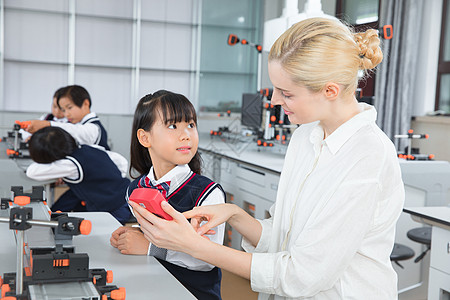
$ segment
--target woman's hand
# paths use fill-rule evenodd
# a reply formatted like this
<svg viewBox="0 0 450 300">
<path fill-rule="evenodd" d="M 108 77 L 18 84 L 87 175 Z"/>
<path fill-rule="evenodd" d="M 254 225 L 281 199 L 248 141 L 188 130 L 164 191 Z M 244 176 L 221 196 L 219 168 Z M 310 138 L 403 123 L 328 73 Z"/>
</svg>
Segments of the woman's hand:
<svg viewBox="0 0 450 300">
<path fill-rule="evenodd" d="M 137 228 L 121 226 L 123 227 L 120 227 L 112 233 L 110 240 L 111 245 L 119 250 L 122 254 L 145 255 L 148 253 L 149 241 L 145 238 L 143 233 Z"/>
<path fill-rule="evenodd" d="M 218 204 L 216 205 L 208 205 L 196 207 L 189 211 L 184 212 L 183 214 L 186 219 L 191 219 L 191 224 L 196 231 L 201 235 L 207 234 L 211 234 L 211 229 L 221 224 L 226 222 L 236 214 L 236 206 L 232 204 Z"/>
<path fill-rule="evenodd" d="M 190 254 L 190 250 L 198 244 L 199 239 L 202 240 L 201 236 L 196 233 L 184 216 L 173 208 L 166 200 L 161 203 L 161 208 L 173 218 L 171 221 L 165 220 L 153 214 L 134 202 L 130 201 L 129 203 L 133 208 L 135 217 L 140 225 L 145 237 L 153 244 L 158 247 L 183 252 Z"/>
</svg>

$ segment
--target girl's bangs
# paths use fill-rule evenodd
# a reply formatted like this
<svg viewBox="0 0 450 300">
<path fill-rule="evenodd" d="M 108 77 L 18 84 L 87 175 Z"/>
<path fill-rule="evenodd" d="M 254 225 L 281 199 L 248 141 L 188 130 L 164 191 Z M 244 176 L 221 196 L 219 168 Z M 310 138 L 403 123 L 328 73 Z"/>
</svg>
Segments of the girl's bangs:
<svg viewBox="0 0 450 300">
<path fill-rule="evenodd" d="M 197 119 L 195 110 L 191 102 L 183 97 L 175 97 L 179 99 L 174 99 L 166 96 L 164 101 L 159 101 L 159 106 L 161 110 L 162 114 L 163 120 L 166 124 L 170 124 L 180 122 L 187 122 L 194 121 L 194 123 L 197 123 Z"/>
</svg>

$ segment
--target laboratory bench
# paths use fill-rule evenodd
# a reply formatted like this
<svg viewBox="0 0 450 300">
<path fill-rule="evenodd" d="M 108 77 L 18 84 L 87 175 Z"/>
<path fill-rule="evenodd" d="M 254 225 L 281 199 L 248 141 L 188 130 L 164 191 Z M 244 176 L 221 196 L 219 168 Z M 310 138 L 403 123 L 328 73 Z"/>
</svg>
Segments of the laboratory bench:
<svg viewBox="0 0 450 300">
<path fill-rule="evenodd" d="M 450 206 L 444 206 L 442 207 L 408 207 L 404 209 L 404 212 L 410 214 L 414 221 L 432 226 L 431 247 L 431 254 L 429 270 L 428 292 L 427 299 L 432 300 L 450 299 Z"/>
<path fill-rule="evenodd" d="M 108 213 L 104 212 L 85 212 L 83 213 L 71 213 L 68 215 L 83 218 L 92 221 L 92 230 L 90 234 L 86 236 L 82 235 L 73 237 L 71 243 L 75 248 L 76 253 L 87 253 L 89 256 L 89 268 L 99 268 L 113 271 L 113 284 L 119 287 L 125 287 L 127 299 L 195 299 L 195 297 L 153 257 L 144 255 L 123 255 L 115 248 L 111 246 L 109 241 L 112 232 L 122 225 Z M 0 239 L 2 243 L 0 250 L 1 263 L 0 264 L 0 275 L 6 272 L 16 272 L 16 246 L 14 234 L 8 227 L 7 223 L 0 223 Z M 42 241 L 28 241 L 35 243 L 42 243 Z M 30 230 L 35 230 L 33 226 Z"/>
</svg>

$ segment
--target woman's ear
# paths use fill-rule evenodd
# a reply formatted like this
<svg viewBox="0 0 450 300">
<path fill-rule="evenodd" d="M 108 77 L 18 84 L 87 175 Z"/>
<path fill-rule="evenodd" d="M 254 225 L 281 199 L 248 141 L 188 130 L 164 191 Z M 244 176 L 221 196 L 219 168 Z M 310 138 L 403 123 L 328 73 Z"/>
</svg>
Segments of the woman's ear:
<svg viewBox="0 0 450 300">
<path fill-rule="evenodd" d="M 324 92 L 327 99 L 330 100 L 335 100 L 339 96 L 340 90 L 341 87 L 337 84 L 333 82 L 330 82 L 325 85 L 325 87 Z"/>
<path fill-rule="evenodd" d="M 150 140 L 150 133 L 142 129 L 138 129 L 137 133 L 137 137 L 139 141 L 142 146 L 147 148 L 151 147 Z"/>
</svg>

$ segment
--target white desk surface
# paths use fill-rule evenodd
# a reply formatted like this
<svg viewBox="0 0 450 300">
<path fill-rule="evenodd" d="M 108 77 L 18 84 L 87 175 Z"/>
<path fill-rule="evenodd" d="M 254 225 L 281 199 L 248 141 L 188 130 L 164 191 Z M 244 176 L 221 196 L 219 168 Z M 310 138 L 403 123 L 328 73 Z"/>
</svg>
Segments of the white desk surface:
<svg viewBox="0 0 450 300">
<path fill-rule="evenodd" d="M 450 206 L 431 206 L 429 207 L 412 207 L 404 208 L 403 211 L 410 214 L 414 220 L 423 223 L 444 228 L 445 229 L 450 230 Z"/>
<path fill-rule="evenodd" d="M 92 230 L 89 236 L 74 236 L 73 243 L 76 253 L 88 253 L 90 259 L 89 268 L 103 268 L 107 270 L 112 270 L 114 279 L 111 284 L 120 287 L 126 287 L 126 299 L 195 299 L 195 297 L 186 289 L 155 259 L 149 256 L 145 256 L 123 255 L 115 248 L 111 246 L 109 240 L 112 232 L 122 225 L 108 213 L 100 212 L 87 212 L 85 213 L 70 213 L 71 216 L 84 217 L 92 222 Z M 6 223 L 0 223 L 0 239 L 2 242 L 0 249 L 0 275 L 6 272 L 15 272 L 16 264 L 16 249 L 14 235 Z"/>
</svg>

